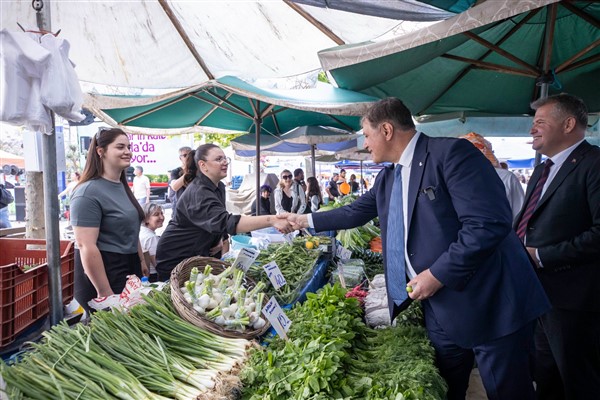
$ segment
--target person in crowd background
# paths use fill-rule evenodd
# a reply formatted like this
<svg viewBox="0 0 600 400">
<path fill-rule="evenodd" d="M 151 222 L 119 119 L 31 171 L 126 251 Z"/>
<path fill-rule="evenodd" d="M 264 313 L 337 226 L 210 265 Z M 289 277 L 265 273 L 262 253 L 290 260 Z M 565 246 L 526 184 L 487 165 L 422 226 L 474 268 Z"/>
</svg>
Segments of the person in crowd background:
<svg viewBox="0 0 600 400">
<path fill-rule="evenodd" d="M 305 181 L 304 172 L 302 168 L 298 168 L 293 171 L 294 178 L 294 183 L 300 186 L 302 190 L 302 192 L 306 193 L 307 187 L 307 185 Z"/>
<path fill-rule="evenodd" d="M 296 187 L 293 178 L 292 173 L 287 169 L 280 172 L 280 180 L 278 185 L 274 191 L 275 208 L 276 214 L 281 214 L 287 212 L 293 212 L 291 211 L 302 213 L 306 206 L 306 195 Z"/>
<path fill-rule="evenodd" d="M 79 182 L 81 175 L 79 172 L 75 171 L 71 173 L 70 180 L 65 189 L 61 192 L 58 195 L 59 200 L 61 208 L 61 216 L 65 216 L 70 221 L 70 198 L 73 191 Z M 68 225 L 67 229 L 71 229 L 72 227 Z"/>
<path fill-rule="evenodd" d="M 323 204 L 323 200 L 319 184 L 316 178 L 310 176 L 307 180 L 308 185 L 307 194 L 307 204 L 308 202 L 310 212 L 317 212 L 322 204 Z"/>
<path fill-rule="evenodd" d="M 350 194 L 357 194 L 359 191 L 359 185 L 357 181 L 356 180 L 356 176 L 355 174 L 351 174 L 349 182 L 350 188 Z"/>
<path fill-rule="evenodd" d="M 9 216 L 8 204 L 7 204 L 0 208 L 0 229 L 9 228 L 13 227 L 12 226 Z M 12 183 L 5 181 L 2 177 L 2 183 L 0 183 L 0 188 L 11 189 L 15 187 Z"/>
<path fill-rule="evenodd" d="M 283 233 L 290 233 L 292 229 L 287 221 L 280 220 L 271 215 L 257 216 L 233 215 L 226 210 L 225 203 L 225 185 L 221 181 L 227 176 L 230 160 L 225 155 L 221 148 L 213 144 L 205 144 L 198 147 L 194 153 L 194 161 L 197 166 L 197 175 L 178 200 L 177 213 L 171 220 L 159 240 L 156 257 L 158 277 L 161 281 L 169 278 L 171 272 L 179 262 L 193 256 L 200 256 L 220 258 L 222 251 L 228 251 L 228 235 L 250 231 L 267 227 L 274 227 Z M 291 173 L 287 172 L 291 181 Z"/>
<path fill-rule="evenodd" d="M 270 198 L 272 191 L 271 187 L 268 185 L 262 185 L 260 188 L 260 215 L 271 215 L 271 207 Z M 254 216 L 256 215 L 256 201 L 253 200 L 251 208 L 251 215 Z"/>
<path fill-rule="evenodd" d="M 471 131 L 469 134 L 460 137 L 469 141 L 482 152 L 494 167 L 495 170 L 504 185 L 507 198 L 508 198 L 514 220 L 521 209 L 524 198 L 524 191 L 517 177 L 507 169 L 502 168 L 500 163 L 493 152 L 492 144 L 482 136 Z"/>
<path fill-rule="evenodd" d="M 129 168 L 132 155 L 128 135 L 122 130 L 115 128 L 101 128 L 92 139 L 88 152 L 86 165 L 79 182 L 71 196 L 71 223 L 73 227 L 76 245 L 75 254 L 75 298 L 83 308 L 89 311 L 88 302 L 95 298 L 101 298 L 122 292 L 128 275 L 147 276 L 148 270 L 144 263 L 139 238 L 140 224 L 144 217 L 144 213 L 128 184 L 125 170 Z"/>
<path fill-rule="evenodd" d="M 133 186 L 133 192 L 135 197 L 141 205 L 143 205 L 150 201 L 150 183 L 149 178 L 143 175 L 143 166 L 136 166 L 134 171 Z"/>
<path fill-rule="evenodd" d="M 339 174 L 337 182 L 338 186 L 338 188 L 341 183 L 345 183 L 347 181 L 346 178 L 346 171 L 345 169 L 341 169 Z"/>
<path fill-rule="evenodd" d="M 170 194 L 169 198 L 172 204 L 172 211 L 175 216 L 176 210 L 177 200 L 182 194 L 188 184 L 194 179 L 196 170 L 195 168 L 191 173 L 187 174 L 186 173 L 188 162 L 188 154 L 193 150 L 190 147 L 186 146 L 179 148 L 178 152 L 181 165 L 170 172 L 169 189 Z M 194 165 L 193 161 L 191 164 Z"/>
<path fill-rule="evenodd" d="M 294 178 L 292 190 L 293 190 L 301 201 L 299 203 L 296 209 L 292 209 L 292 212 L 297 213 L 305 213 L 310 212 L 310 207 L 307 203 L 306 198 L 307 185 L 304 179 L 304 171 L 300 168 L 294 169 Z M 301 200 L 304 199 L 304 201 Z"/>
<path fill-rule="evenodd" d="M 156 251 L 159 238 L 156 233 L 156 230 L 162 227 L 165 219 L 164 213 L 161 206 L 153 202 L 145 203 L 142 208 L 144 212 L 144 218 L 141 224 L 139 236 L 141 248 L 149 271 L 149 282 L 156 282 L 158 278 L 156 270 Z"/>
<path fill-rule="evenodd" d="M 475 359 L 489 399 L 533 399 L 535 395 L 530 371 L 529 350 L 532 343 L 534 320 L 549 309 L 549 303 L 535 274 L 526 252 L 511 226 L 511 211 L 502 184 L 492 166 L 478 150 L 467 141 L 454 138 L 432 138 L 416 130 L 410 111 L 398 98 L 388 98 L 379 101 L 370 108 L 362 120 L 366 148 L 371 153 L 374 162 L 393 162 L 397 165 L 384 168 L 379 174 L 371 190 L 349 205 L 330 211 L 304 215 L 290 214 L 286 216 L 295 228 L 313 227 L 318 231 L 350 228 L 362 225 L 379 215 L 381 225 L 385 271 L 391 319 L 408 306 L 409 299 L 422 301 L 428 335 L 435 350 L 437 367 L 448 385 L 447 399 L 464 399 Z"/>
<path fill-rule="evenodd" d="M 59 200 L 66 196 L 67 200 L 68 200 L 73 190 L 77 185 L 79 182 L 81 175 L 78 171 L 75 171 L 71 173 L 70 178 L 70 182 L 66 185 L 65 189 L 58 194 L 58 196 Z"/>
<path fill-rule="evenodd" d="M 328 196 L 329 201 L 331 202 L 335 200 L 335 198 L 339 197 L 340 195 L 338 188 L 337 182 L 339 174 L 336 172 L 334 172 L 330 181 L 329 180 L 329 184 L 326 189 L 326 192 Z"/>
<path fill-rule="evenodd" d="M 536 167 L 529 182 L 523 208 L 515 223 L 516 232 L 523 240 L 536 266 L 535 270 L 552 304 L 553 308 L 539 318 L 535 338 L 535 377 L 539 399 L 591 399 L 600 396 L 600 149 L 585 140 L 588 117 L 587 107 L 581 99 L 568 94 L 560 94 L 533 102 L 531 106 L 535 113 L 531 130 L 534 150 L 548 157 L 545 162 Z"/>
<path fill-rule="evenodd" d="M 363 191 L 367 191 L 368 189 L 368 185 L 367 181 L 363 178 L 361 176 L 361 183 Z"/>
</svg>

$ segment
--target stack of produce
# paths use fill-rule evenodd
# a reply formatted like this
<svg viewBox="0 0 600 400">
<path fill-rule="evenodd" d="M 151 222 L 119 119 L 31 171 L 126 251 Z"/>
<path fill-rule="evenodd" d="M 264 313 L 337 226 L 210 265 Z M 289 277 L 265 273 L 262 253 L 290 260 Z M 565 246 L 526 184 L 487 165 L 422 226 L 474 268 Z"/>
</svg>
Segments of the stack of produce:
<svg viewBox="0 0 600 400">
<path fill-rule="evenodd" d="M 320 245 L 327 245 L 331 244 L 331 237 L 323 236 L 299 236 L 293 239 L 293 243 L 299 243 L 309 250 L 318 249 Z"/>
<path fill-rule="evenodd" d="M 218 275 L 213 274 L 211 265 L 206 265 L 204 270 L 201 274 L 197 267 L 193 267 L 190 273 L 190 278 L 180 290 L 183 292 L 185 300 L 192 305 L 199 314 L 225 328 L 243 332 L 248 328 L 259 329 L 265 326 L 266 322 L 261 316 L 261 312 L 265 294 L 261 291 L 266 287 L 264 283 L 260 282 L 250 291 L 243 285 L 244 271 L 230 266 Z"/>
<path fill-rule="evenodd" d="M 363 260 L 364 264 L 364 269 L 367 276 L 371 281 L 375 275 L 379 274 L 383 274 L 384 270 L 383 265 L 383 257 L 382 253 L 374 252 L 370 250 L 366 250 L 360 249 L 352 252 L 353 258 L 358 258 Z"/>
<path fill-rule="evenodd" d="M 43 399 L 157 399 L 223 399 L 239 388 L 239 379 L 234 374 L 246 357 L 246 351 L 250 343 L 243 339 L 227 339 L 202 330 L 181 319 L 174 310 L 167 294 L 157 292 L 147 299 L 148 303 L 134 306 L 128 315 L 121 311 L 99 312 L 93 315 L 89 325 L 78 324 L 73 329 L 62 323 L 44 334 L 44 339 L 23 356 L 21 360 L 11 366 L 2 363 L 0 372 L 6 383 L 6 392 L 10 399 L 34 398 Z"/>
<path fill-rule="evenodd" d="M 291 244 L 271 244 L 266 250 L 262 250 L 254 265 L 248 270 L 247 275 L 256 281 L 258 286 L 259 282 L 266 287 L 265 294 L 268 298 L 274 296 L 280 304 L 290 304 L 294 302 L 298 296 L 298 291 L 302 289 L 303 285 L 312 275 L 314 267 L 320 255 L 320 250 L 308 250 L 303 241 L 295 241 Z M 262 266 L 268 263 L 275 260 L 286 281 L 286 285 L 277 290 L 273 287 Z"/>
<path fill-rule="evenodd" d="M 381 235 L 380 229 L 375 225 L 374 221 L 369 221 L 368 223 L 360 227 L 344 230 L 339 230 L 337 234 L 336 239 L 341 243 L 343 247 L 351 251 L 365 249 L 369 249 L 371 240 Z M 357 196 L 344 196 L 327 205 L 320 208 L 319 212 L 326 211 L 341 207 L 349 204 L 356 200 Z"/>
<path fill-rule="evenodd" d="M 299 399 L 379 399 L 383 400 L 418 399 L 444 399 L 446 388 L 434 365 L 434 353 L 422 327 L 409 325 L 379 330 L 373 330 L 365 326 L 361 318 L 361 311 L 356 298 L 346 296 L 346 291 L 338 285 L 327 285 L 316 294 L 309 294 L 306 302 L 296 306 L 289 314 L 292 324 L 288 333 L 289 341 L 274 337 L 265 349 L 255 349 L 242 372 L 243 398 L 252 400 Z M 368 370 L 364 364 L 370 364 Z"/>
<path fill-rule="evenodd" d="M 382 253 L 382 240 L 381 236 L 380 236 L 373 238 L 370 242 L 370 250 L 377 253 Z"/>
</svg>

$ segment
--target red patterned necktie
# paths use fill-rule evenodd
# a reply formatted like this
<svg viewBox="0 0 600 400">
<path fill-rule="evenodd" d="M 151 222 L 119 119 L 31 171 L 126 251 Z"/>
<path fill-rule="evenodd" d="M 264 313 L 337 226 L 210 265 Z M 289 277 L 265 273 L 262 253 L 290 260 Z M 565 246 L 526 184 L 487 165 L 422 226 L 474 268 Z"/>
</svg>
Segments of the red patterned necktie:
<svg viewBox="0 0 600 400">
<path fill-rule="evenodd" d="M 536 185 L 528 201 L 524 212 L 518 225 L 517 232 L 518 237 L 523 241 L 526 233 L 528 223 L 540 199 L 541 195 L 544 185 L 548 178 L 551 166 L 554 164 L 549 158 L 545 162 L 545 166 L 541 176 Z"/>
</svg>

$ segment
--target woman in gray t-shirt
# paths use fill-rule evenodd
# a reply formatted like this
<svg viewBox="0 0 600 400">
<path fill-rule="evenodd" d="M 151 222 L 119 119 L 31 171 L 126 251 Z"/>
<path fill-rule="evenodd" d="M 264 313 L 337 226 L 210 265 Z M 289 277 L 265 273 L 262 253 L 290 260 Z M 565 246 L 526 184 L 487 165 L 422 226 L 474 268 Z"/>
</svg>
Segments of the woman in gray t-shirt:
<svg viewBox="0 0 600 400">
<path fill-rule="evenodd" d="M 143 211 L 128 185 L 125 172 L 130 165 L 131 156 L 130 143 L 127 134 L 119 129 L 100 129 L 92 140 L 88 153 L 86 165 L 80 180 L 71 197 L 71 223 L 74 229 L 76 243 L 75 260 L 75 299 L 88 311 L 88 301 L 120 293 L 123 289 L 128 275 L 147 275 L 147 268 L 141 264 L 143 259 L 139 239 L 140 222 L 143 218 Z"/>
</svg>

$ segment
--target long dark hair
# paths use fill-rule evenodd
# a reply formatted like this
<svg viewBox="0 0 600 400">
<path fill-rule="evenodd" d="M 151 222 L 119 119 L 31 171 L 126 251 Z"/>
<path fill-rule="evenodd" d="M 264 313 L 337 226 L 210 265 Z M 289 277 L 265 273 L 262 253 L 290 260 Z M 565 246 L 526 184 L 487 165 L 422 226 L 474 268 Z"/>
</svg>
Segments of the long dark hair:
<svg viewBox="0 0 600 400">
<path fill-rule="evenodd" d="M 86 164 L 77 186 L 83 184 L 84 182 L 100 178 L 104 172 L 104 168 L 102 160 L 97 151 L 98 147 L 106 151 L 107 147 L 117 139 L 121 135 L 128 136 L 125 132 L 117 128 L 100 128 L 96 134 L 92 139 L 87 156 Z M 125 189 L 126 194 L 138 212 L 140 223 L 144 218 L 144 213 L 142 208 L 136 199 L 131 189 L 128 184 L 125 169 L 120 173 L 120 180 Z"/>
<path fill-rule="evenodd" d="M 183 167 L 182 173 L 184 177 L 184 185 L 186 186 L 193 181 L 196 176 L 198 172 L 198 165 L 195 159 L 196 150 L 190 150 L 187 155 L 185 160 L 185 164 Z"/>
<path fill-rule="evenodd" d="M 310 200 L 313 195 L 317 195 L 319 199 L 319 204 L 320 206 L 323 202 L 322 195 L 319 184 L 318 180 L 314 177 L 309 177 L 307 180 L 307 199 L 309 203 L 311 201 Z"/>
</svg>

